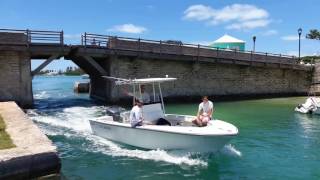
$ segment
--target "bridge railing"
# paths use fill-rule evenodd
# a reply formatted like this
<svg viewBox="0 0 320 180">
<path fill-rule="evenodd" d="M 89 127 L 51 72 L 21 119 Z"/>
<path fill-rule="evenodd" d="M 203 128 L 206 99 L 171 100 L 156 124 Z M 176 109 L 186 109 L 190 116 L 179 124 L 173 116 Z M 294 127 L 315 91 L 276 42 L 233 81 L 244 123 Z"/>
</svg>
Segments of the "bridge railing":
<svg viewBox="0 0 320 180">
<path fill-rule="evenodd" d="M 226 58 L 230 58 L 249 61 L 264 62 L 278 63 L 287 64 L 295 64 L 298 62 L 296 57 L 287 55 L 270 53 L 263 52 L 245 51 L 235 49 L 219 48 L 203 45 L 197 44 L 183 43 L 180 41 L 161 41 L 144 39 L 113 36 L 85 33 L 82 37 L 81 41 L 83 46 L 87 47 L 90 46 L 94 46 L 104 48 L 104 47 L 112 49 L 147 52 L 181 55 L 188 55 L 200 57 L 207 57 Z"/>
<path fill-rule="evenodd" d="M 26 44 L 28 45 L 33 43 L 36 44 L 51 44 L 64 45 L 64 35 L 63 31 L 46 31 L 32 30 L 26 29 L 28 30 L 7 29 L 0 29 L 0 33 L 10 33 L 15 34 L 18 36 L 16 37 L 23 35 L 24 38 L 20 40 L 21 42 L 21 44 Z"/>
<path fill-rule="evenodd" d="M 88 46 L 98 46 L 107 47 L 110 36 L 104 35 L 95 34 L 87 33 L 83 33 L 85 34 L 81 35 L 81 45 Z"/>
</svg>

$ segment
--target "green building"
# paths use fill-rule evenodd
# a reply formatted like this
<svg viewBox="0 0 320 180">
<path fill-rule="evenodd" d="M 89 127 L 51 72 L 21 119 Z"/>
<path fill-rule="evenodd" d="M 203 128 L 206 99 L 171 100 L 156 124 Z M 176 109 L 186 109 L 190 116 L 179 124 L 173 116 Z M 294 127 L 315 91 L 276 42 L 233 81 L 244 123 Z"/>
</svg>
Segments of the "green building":
<svg viewBox="0 0 320 180">
<path fill-rule="evenodd" d="M 230 49 L 236 49 L 241 51 L 245 51 L 245 41 L 243 41 L 241 40 L 226 34 L 215 41 L 211 44 L 209 46 L 217 48 Z"/>
</svg>

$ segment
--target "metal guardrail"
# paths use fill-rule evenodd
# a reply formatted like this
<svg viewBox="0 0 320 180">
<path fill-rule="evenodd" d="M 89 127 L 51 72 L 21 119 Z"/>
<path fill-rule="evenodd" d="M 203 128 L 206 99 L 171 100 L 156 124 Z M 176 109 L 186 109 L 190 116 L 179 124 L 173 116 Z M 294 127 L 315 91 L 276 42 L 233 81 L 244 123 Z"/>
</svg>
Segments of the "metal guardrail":
<svg viewBox="0 0 320 180">
<path fill-rule="evenodd" d="M 176 41 L 178 43 L 171 43 L 175 41 L 162 41 L 144 39 L 138 38 L 134 38 L 122 37 L 114 36 L 102 35 L 98 34 L 84 33 L 81 37 L 81 45 L 86 46 L 84 47 L 90 46 L 94 46 L 105 47 L 110 48 L 109 43 L 111 42 L 110 40 L 121 40 L 125 41 L 136 42 L 137 47 L 131 50 L 145 51 L 143 50 L 145 49 L 141 48 L 143 43 L 147 43 L 154 44 L 158 45 L 161 53 L 161 47 L 164 46 L 169 45 L 184 48 L 182 47 L 196 48 L 199 56 L 201 49 L 205 49 L 218 51 L 223 52 L 231 52 L 243 54 L 257 55 L 269 57 L 275 57 L 288 58 L 293 60 L 292 64 L 293 63 L 297 63 L 297 57 L 288 55 L 269 53 L 265 52 L 249 51 L 243 51 L 235 49 L 219 48 L 215 47 L 196 44 L 183 43 L 179 41 Z"/>
<path fill-rule="evenodd" d="M 64 35 L 63 31 L 47 31 L 31 30 L 27 29 L 27 30 L 6 29 L 0 29 L 0 32 L 7 33 L 18 33 L 26 35 L 28 44 L 36 43 L 47 44 L 55 44 L 64 45 Z"/>
<path fill-rule="evenodd" d="M 83 33 L 85 34 L 81 35 L 81 45 L 86 46 L 103 46 L 107 47 L 108 45 L 109 38 L 111 37 L 111 36 L 95 34 L 87 33 Z"/>
</svg>

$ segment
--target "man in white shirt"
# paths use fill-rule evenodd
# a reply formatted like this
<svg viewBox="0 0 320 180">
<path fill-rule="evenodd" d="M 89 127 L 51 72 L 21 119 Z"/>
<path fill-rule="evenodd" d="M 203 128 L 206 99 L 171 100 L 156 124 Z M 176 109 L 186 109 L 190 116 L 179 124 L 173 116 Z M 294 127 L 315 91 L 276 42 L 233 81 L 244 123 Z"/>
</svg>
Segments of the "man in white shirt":
<svg viewBox="0 0 320 180">
<path fill-rule="evenodd" d="M 150 102 L 150 95 L 146 92 L 145 91 L 145 87 L 144 85 L 140 85 L 141 92 L 141 96 L 140 98 L 140 94 L 138 90 L 138 94 L 135 95 L 135 98 L 139 98 L 144 104 L 149 104 Z M 134 96 L 133 93 L 126 91 L 124 93 L 130 96 Z"/>
<path fill-rule="evenodd" d="M 130 113 L 130 121 L 131 127 L 135 128 L 137 126 L 142 126 L 143 121 L 143 117 L 142 110 L 143 102 L 140 100 L 136 100 L 135 102 L 136 104 L 132 109 Z"/>
<path fill-rule="evenodd" d="M 202 99 L 202 103 L 199 104 L 199 110 L 198 108 L 197 118 L 192 122 L 195 124 L 201 127 L 202 126 L 206 126 L 209 121 L 209 119 L 210 121 L 214 110 L 214 107 L 212 102 L 208 100 L 208 96 L 203 96 Z"/>
<path fill-rule="evenodd" d="M 142 98 L 141 96 L 143 103 L 150 103 L 150 95 L 146 92 L 145 91 L 145 86 L 143 85 L 140 86 L 141 90 L 141 94 Z"/>
</svg>

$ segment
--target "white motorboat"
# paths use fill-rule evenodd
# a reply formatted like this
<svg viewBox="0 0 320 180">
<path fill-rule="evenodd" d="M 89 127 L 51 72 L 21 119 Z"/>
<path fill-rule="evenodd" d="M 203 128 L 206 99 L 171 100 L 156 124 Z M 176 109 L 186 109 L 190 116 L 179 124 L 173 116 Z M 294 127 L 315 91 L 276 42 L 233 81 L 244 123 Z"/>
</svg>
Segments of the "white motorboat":
<svg viewBox="0 0 320 180">
<path fill-rule="evenodd" d="M 315 114 L 320 115 L 320 98 L 314 97 L 315 96 L 307 98 L 304 104 L 299 104 L 295 109 L 296 112 L 299 112 L 305 114 Z"/>
<path fill-rule="evenodd" d="M 166 114 L 165 112 L 163 100 L 160 83 L 168 81 L 173 81 L 177 78 L 170 78 L 157 78 L 135 79 L 131 80 L 114 78 L 117 85 L 129 84 L 133 86 L 133 94 L 134 98 L 136 94 L 141 96 L 141 92 L 140 85 L 145 84 L 143 85 L 151 84 L 153 91 L 153 101 L 158 97 L 155 92 L 155 85 L 157 85 L 159 89 L 160 102 L 156 102 L 142 106 L 142 112 L 144 119 L 144 124 L 135 128 L 131 128 L 129 117 L 131 111 L 125 111 L 113 114 L 115 116 L 106 116 L 89 121 L 94 134 L 113 141 L 147 149 L 181 150 L 186 150 L 190 152 L 213 152 L 217 151 L 230 141 L 230 139 L 238 134 L 238 129 L 232 124 L 219 120 L 213 120 L 209 121 L 208 125 L 204 127 L 200 127 L 194 126 L 192 122 L 195 118 L 195 116 L 172 114 Z M 167 125 L 156 125 L 159 119 L 164 119 L 170 122 L 171 126 Z M 136 90 L 136 85 L 139 90 L 137 94 Z"/>
</svg>

